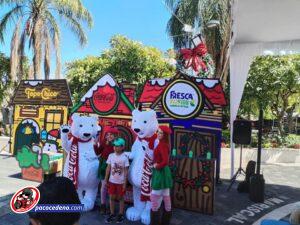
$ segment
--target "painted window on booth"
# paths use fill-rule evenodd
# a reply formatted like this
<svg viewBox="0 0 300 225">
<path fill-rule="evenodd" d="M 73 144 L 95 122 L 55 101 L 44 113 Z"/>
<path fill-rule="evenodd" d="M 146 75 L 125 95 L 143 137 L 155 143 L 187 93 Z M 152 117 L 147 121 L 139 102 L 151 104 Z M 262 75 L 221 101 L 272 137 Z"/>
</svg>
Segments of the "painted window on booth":
<svg viewBox="0 0 300 225">
<path fill-rule="evenodd" d="M 20 114 L 19 112 L 20 117 L 38 118 L 39 116 L 39 107 L 37 106 L 20 106 Z"/>
<path fill-rule="evenodd" d="M 44 125 L 45 123 L 45 129 L 48 131 L 54 129 L 59 129 L 61 125 L 63 122 L 63 111 L 61 110 L 46 110 L 45 113 L 45 120 Z"/>
</svg>

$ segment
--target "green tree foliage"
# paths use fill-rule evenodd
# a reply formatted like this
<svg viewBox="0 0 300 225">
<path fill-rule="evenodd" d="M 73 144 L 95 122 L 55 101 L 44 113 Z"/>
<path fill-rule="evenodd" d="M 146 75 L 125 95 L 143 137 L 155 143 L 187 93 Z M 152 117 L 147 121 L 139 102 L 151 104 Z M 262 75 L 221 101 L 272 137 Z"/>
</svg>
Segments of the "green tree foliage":
<svg viewBox="0 0 300 225">
<path fill-rule="evenodd" d="M 0 103 L 2 104 L 4 98 L 7 90 L 8 90 L 9 87 L 11 82 L 10 71 L 10 61 L 8 57 L 7 57 L 2 53 L 0 53 L 0 80 L 1 78 L 0 87 Z"/>
<path fill-rule="evenodd" d="M 153 78 L 168 77 L 174 75 L 175 68 L 168 63 L 168 59 L 165 59 L 163 53 L 154 47 L 145 46 L 138 42 L 129 39 L 123 36 L 118 35 L 113 37 L 110 41 L 111 48 L 105 51 L 99 56 L 90 56 L 80 60 L 76 60 L 67 64 L 67 71 L 66 73 L 74 100 L 77 102 L 100 77 L 108 73 L 112 74 L 118 82 L 126 82 L 136 84 L 139 92 L 142 86 L 146 80 Z"/>
<path fill-rule="evenodd" d="M 242 110 L 244 114 L 257 114 L 257 111 L 261 106 L 265 111 L 269 112 L 277 119 L 279 132 L 281 137 L 285 136 L 283 125 L 283 118 L 289 113 L 294 112 L 295 109 L 299 108 L 300 84 L 300 55 L 289 55 L 285 56 L 257 56 L 250 67 L 249 76 L 245 88 L 241 106 Z"/>
<path fill-rule="evenodd" d="M 83 5 L 81 0 L 0 0 L 0 7 L 7 6 L 9 10 L 0 19 L 0 42 L 4 42 L 4 35 L 8 25 L 12 22 L 15 24 L 13 28 L 13 34 L 11 42 L 11 73 L 13 80 L 19 80 L 23 77 L 24 73 L 22 64 L 24 56 L 25 47 L 27 43 L 29 47 L 33 52 L 33 74 L 34 78 L 42 78 L 41 75 L 42 61 L 44 69 L 45 79 L 49 79 L 50 71 L 51 49 L 56 53 L 56 78 L 59 78 L 60 72 L 60 29 L 57 21 L 59 17 L 71 30 L 76 35 L 81 45 L 85 44 L 87 40 L 82 24 L 86 23 L 90 28 L 92 25 L 92 19 L 90 14 L 86 8 Z"/>
<path fill-rule="evenodd" d="M 10 71 L 10 58 L 6 56 L 2 53 L 0 53 L 0 81 L 1 79 L 0 86 L 0 103 L 2 107 L 9 105 L 11 100 L 12 100 L 12 96 L 15 88 L 18 84 L 15 79 L 13 81 Z M 24 79 L 26 79 L 28 75 L 29 68 L 28 64 L 28 60 L 25 56 L 23 59 L 22 57 L 22 62 L 24 74 Z"/>
</svg>

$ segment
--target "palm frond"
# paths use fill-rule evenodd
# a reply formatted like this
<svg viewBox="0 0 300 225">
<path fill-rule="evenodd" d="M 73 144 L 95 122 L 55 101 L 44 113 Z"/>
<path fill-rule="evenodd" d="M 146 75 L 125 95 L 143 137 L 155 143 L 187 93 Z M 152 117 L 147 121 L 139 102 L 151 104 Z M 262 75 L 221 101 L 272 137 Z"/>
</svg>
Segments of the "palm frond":
<svg viewBox="0 0 300 225">
<path fill-rule="evenodd" d="M 200 15 L 198 9 L 198 1 L 192 0 L 184 0 L 180 1 L 177 1 L 176 6 L 176 7 L 172 16 L 168 22 L 167 29 L 167 31 L 174 44 L 174 47 L 178 49 L 186 45 L 189 39 L 188 34 L 185 34 L 183 30 L 184 24 L 187 24 L 193 26 L 198 23 L 199 23 L 200 19 Z"/>
<path fill-rule="evenodd" d="M 55 37 L 55 36 L 59 36 L 57 37 L 60 38 L 60 30 L 55 18 L 49 10 L 46 10 L 45 13 L 45 18 L 47 22 L 48 28 L 49 26 L 49 30 L 51 37 L 53 43 L 54 43 Z"/>
<path fill-rule="evenodd" d="M 0 22 L 0 42 L 4 43 L 4 35 L 6 28 L 7 24 L 15 17 L 13 16 L 19 16 L 21 14 L 22 10 L 22 6 L 17 5 L 17 6 L 13 8 L 3 16 Z M 0 4 L 1 6 L 1 1 Z"/>
<path fill-rule="evenodd" d="M 0 5 L 16 5 L 17 4 L 18 5 L 23 4 L 27 1 L 25 0 L 0 0 Z"/>
<path fill-rule="evenodd" d="M 63 18 L 64 17 L 66 21 L 66 25 L 70 27 L 71 29 L 76 35 L 79 41 L 82 46 L 86 44 L 87 42 L 87 38 L 85 33 L 82 27 L 78 21 L 74 18 L 73 17 L 66 14 L 63 14 Z"/>
<path fill-rule="evenodd" d="M 165 0 L 165 3 L 167 6 L 168 7 L 171 9 L 176 10 L 177 7 L 180 1 L 181 0 Z"/>
<path fill-rule="evenodd" d="M 93 20 L 91 15 L 88 10 L 84 7 L 81 0 L 54 0 L 53 3 L 60 15 L 64 14 L 82 21 L 87 23 L 90 29 L 93 25 Z"/>
</svg>

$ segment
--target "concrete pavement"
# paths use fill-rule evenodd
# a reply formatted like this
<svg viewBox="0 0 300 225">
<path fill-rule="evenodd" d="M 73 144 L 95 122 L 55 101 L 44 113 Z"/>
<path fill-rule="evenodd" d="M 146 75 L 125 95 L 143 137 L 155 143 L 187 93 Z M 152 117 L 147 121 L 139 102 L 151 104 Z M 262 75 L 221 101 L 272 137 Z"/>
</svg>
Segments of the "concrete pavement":
<svg viewBox="0 0 300 225">
<path fill-rule="evenodd" d="M 260 218 L 275 210 L 290 204 L 300 201 L 300 184 L 299 180 L 300 174 L 300 167 L 296 164 L 263 164 L 262 169 L 266 182 L 266 200 L 265 204 L 255 204 L 250 201 L 247 194 L 241 194 L 236 191 L 236 183 L 230 192 L 226 192 L 229 182 L 224 178 L 229 177 L 230 168 L 222 168 L 221 172 L 222 184 L 216 187 L 215 200 L 215 212 L 213 216 L 204 215 L 193 212 L 177 209 L 174 210 L 174 215 L 172 220 L 172 224 L 177 225 L 185 224 L 194 225 L 198 224 L 211 225 L 236 225 L 240 224 L 247 225 L 251 225 Z M 9 208 L 9 204 L 10 196 L 6 194 L 14 192 L 19 188 L 28 185 L 36 185 L 39 183 L 22 180 L 19 174 L 20 170 L 14 157 L 0 156 L 0 193 L 2 197 L 0 197 L 0 225 L 28 225 L 28 215 L 18 215 L 11 212 Z M 83 213 L 80 222 L 81 225 L 100 225 L 104 224 L 104 217 L 100 215 L 97 209 L 87 213 Z M 134 223 L 126 221 L 124 224 L 141 224 L 139 222 Z M 243 180 L 243 177 L 238 178 Z"/>
</svg>

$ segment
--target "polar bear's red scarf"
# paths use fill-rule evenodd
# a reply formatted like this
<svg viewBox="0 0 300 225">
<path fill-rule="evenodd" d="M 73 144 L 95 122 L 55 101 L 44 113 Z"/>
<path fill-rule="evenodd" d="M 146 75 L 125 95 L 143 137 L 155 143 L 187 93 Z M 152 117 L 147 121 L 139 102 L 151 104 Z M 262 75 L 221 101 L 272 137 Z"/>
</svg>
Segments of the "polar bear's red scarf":
<svg viewBox="0 0 300 225">
<path fill-rule="evenodd" d="M 141 201 L 150 201 L 151 189 L 150 183 L 152 174 L 153 158 L 153 152 L 151 155 L 149 151 L 146 151 L 145 153 L 143 169 L 142 173 L 141 188 Z M 154 147 L 154 143 L 157 137 L 157 136 L 155 133 L 152 137 L 148 138 L 139 138 L 140 141 L 144 140 L 148 142 L 149 150 L 152 151 L 153 151 Z"/>
<path fill-rule="evenodd" d="M 69 158 L 68 177 L 72 181 L 76 188 L 77 190 L 78 184 L 78 175 L 79 171 L 78 162 L 79 156 L 78 147 L 78 143 L 81 142 L 85 143 L 90 141 L 92 139 L 84 140 L 80 139 L 74 136 L 72 136 L 72 140 Z"/>
</svg>

